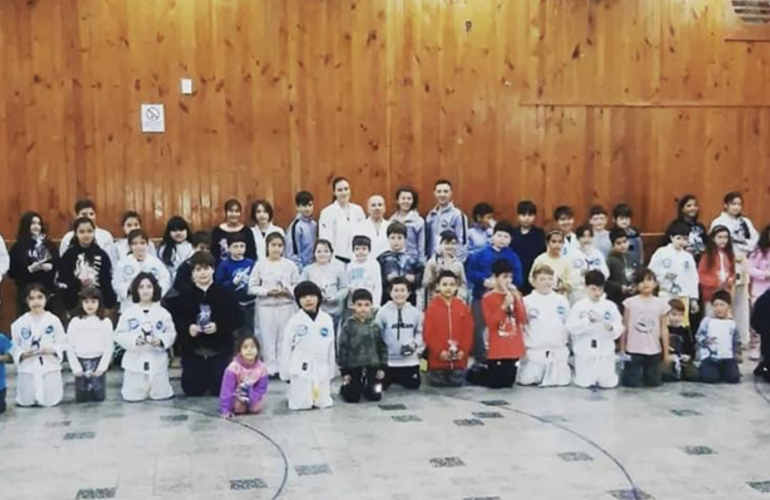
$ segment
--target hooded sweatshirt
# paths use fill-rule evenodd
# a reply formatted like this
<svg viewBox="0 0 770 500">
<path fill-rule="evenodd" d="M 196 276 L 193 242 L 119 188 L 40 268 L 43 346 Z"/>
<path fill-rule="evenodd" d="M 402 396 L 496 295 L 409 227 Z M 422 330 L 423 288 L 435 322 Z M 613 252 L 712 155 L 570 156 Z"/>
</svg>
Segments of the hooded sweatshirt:
<svg viewBox="0 0 770 500">
<path fill-rule="evenodd" d="M 429 371 L 450 370 L 461 370 L 467 366 L 469 354 L 473 344 L 473 331 L 474 325 L 472 313 L 466 304 L 456 297 L 448 303 L 440 296 L 433 299 L 428 306 L 425 315 L 423 336 L 428 355 L 428 367 Z M 465 354 L 462 359 L 453 361 L 444 361 L 439 358 L 441 352 L 449 350 L 450 343 L 454 345 Z"/>
<path fill-rule="evenodd" d="M 423 346 L 423 313 L 407 302 L 403 307 L 399 308 L 393 301 L 389 301 L 378 311 L 375 321 L 381 328 L 383 338 L 388 348 L 388 367 L 404 367 L 415 366 L 419 364 L 419 352 Z"/>
<path fill-rule="evenodd" d="M 59 286 L 63 289 L 64 304 L 67 309 L 72 309 L 77 305 L 78 295 L 82 287 L 81 277 L 89 277 L 94 281 L 94 285 L 101 290 L 105 308 L 110 309 L 116 305 L 116 296 L 112 284 L 112 265 L 108 254 L 95 243 L 85 248 L 75 242 L 64 255 L 60 261 L 58 277 Z"/>
<path fill-rule="evenodd" d="M 468 252 L 468 223 L 467 218 L 464 213 L 451 202 L 444 207 L 435 206 L 428 214 L 426 218 L 426 257 L 429 258 L 436 252 L 436 249 L 440 242 L 440 234 L 447 230 L 452 230 L 455 234 L 458 240 L 457 251 L 457 257 L 460 261 L 465 262 Z"/>
<path fill-rule="evenodd" d="M 268 385 L 268 372 L 266 366 L 258 359 L 250 363 L 238 354 L 225 370 L 220 391 L 219 410 L 220 415 L 227 415 L 233 411 L 236 397 L 248 397 L 250 406 L 254 406 L 262 400 L 267 393 Z"/>
<path fill-rule="evenodd" d="M 383 339 L 381 329 L 372 316 L 363 321 L 353 316 L 345 321 L 339 333 L 337 362 L 341 369 L 369 367 L 387 367 L 388 355 L 388 348 Z"/>
<path fill-rule="evenodd" d="M 309 217 L 305 217 L 301 215 L 297 215 L 286 230 L 285 251 L 285 257 L 297 263 L 300 270 L 312 263 L 314 258 L 313 251 L 318 231 L 318 225 L 316 221 Z"/>
</svg>

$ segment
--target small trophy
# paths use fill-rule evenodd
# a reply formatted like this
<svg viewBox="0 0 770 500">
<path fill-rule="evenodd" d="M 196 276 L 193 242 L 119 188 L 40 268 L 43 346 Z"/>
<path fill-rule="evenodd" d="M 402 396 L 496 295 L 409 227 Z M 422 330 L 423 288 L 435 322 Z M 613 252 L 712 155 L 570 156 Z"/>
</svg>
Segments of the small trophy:
<svg viewBox="0 0 770 500">
<path fill-rule="evenodd" d="M 210 305 L 206 304 L 201 304 L 199 312 L 197 316 L 197 324 L 198 328 L 202 331 L 208 326 L 211 321 L 211 309 Z"/>
<path fill-rule="evenodd" d="M 238 400 L 243 403 L 248 404 L 250 400 L 249 395 L 249 384 L 246 382 L 242 382 L 238 387 L 237 394 Z"/>
<path fill-rule="evenodd" d="M 140 328 L 143 335 L 144 341 L 147 343 L 151 343 L 153 336 L 153 329 L 151 321 L 146 321 L 141 324 Z"/>
<path fill-rule="evenodd" d="M 457 360 L 459 357 L 459 348 L 457 342 L 453 340 L 449 340 L 449 348 L 448 350 L 450 359 L 453 360 Z"/>
<path fill-rule="evenodd" d="M 35 262 L 40 263 L 45 263 L 50 259 L 50 255 L 46 247 L 42 238 L 37 238 L 35 245 L 32 251 L 32 256 Z"/>
<path fill-rule="evenodd" d="M 400 351 L 402 356 L 411 356 L 415 351 L 415 347 L 411 344 L 405 344 L 401 346 L 401 350 Z"/>
</svg>

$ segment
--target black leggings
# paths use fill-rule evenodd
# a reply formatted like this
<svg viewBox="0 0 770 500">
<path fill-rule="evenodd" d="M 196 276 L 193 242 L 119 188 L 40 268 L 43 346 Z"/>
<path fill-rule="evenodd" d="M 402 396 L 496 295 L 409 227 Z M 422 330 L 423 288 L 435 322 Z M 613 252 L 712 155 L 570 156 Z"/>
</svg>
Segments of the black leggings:
<svg viewBox="0 0 770 500">
<path fill-rule="evenodd" d="M 517 359 L 500 359 L 496 360 L 488 360 L 486 366 L 481 368 L 468 370 L 467 379 L 470 383 L 496 389 L 513 387 L 517 374 Z"/>
<path fill-rule="evenodd" d="M 419 368 L 419 364 L 415 366 L 397 367 L 389 367 L 385 372 L 385 378 L 383 384 L 383 389 L 388 389 L 393 384 L 399 385 L 408 389 L 419 389 L 421 382 L 421 378 Z"/>
<path fill-rule="evenodd" d="M 207 392 L 212 395 L 218 396 L 220 392 L 222 379 L 224 372 L 230 361 L 230 355 L 227 353 L 221 353 L 209 357 L 205 357 L 193 354 L 182 355 L 182 366 L 181 383 L 183 392 L 188 396 L 193 397 L 204 396 Z"/>
</svg>

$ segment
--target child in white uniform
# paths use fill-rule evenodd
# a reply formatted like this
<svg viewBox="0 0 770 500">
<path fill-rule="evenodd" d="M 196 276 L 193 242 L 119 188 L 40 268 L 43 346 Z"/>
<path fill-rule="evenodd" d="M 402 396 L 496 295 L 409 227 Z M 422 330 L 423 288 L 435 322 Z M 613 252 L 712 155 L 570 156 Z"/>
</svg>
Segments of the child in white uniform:
<svg viewBox="0 0 770 500">
<path fill-rule="evenodd" d="M 574 385 L 586 388 L 596 386 L 603 388 L 615 388 L 620 380 L 616 371 L 615 340 L 619 338 L 624 330 L 623 320 L 617 306 L 604 296 L 605 275 L 596 269 L 585 274 L 585 297 L 574 305 L 567 320 L 567 328 L 571 336 L 574 354 L 575 376 Z"/>
<path fill-rule="evenodd" d="M 129 237 L 133 231 L 142 230 L 142 222 L 141 217 L 136 211 L 129 211 L 124 213 L 122 220 L 122 227 L 125 237 L 115 240 L 111 246 L 110 258 L 114 266 L 133 252 L 132 251 Z M 148 251 L 154 256 L 157 252 L 151 240 L 148 240 Z"/>
<path fill-rule="evenodd" d="M 527 323 L 525 327 L 525 336 L 526 354 L 519 367 L 518 381 L 521 385 L 558 386 L 568 386 L 572 378 L 569 363 L 568 333 L 565 325 L 569 312 L 569 303 L 567 298 L 553 290 L 554 271 L 546 265 L 537 264 L 531 272 L 534 291 L 523 299 L 527 315 Z"/>
<path fill-rule="evenodd" d="M 593 270 L 597 270 L 601 272 L 605 278 L 609 277 L 609 270 L 604 256 L 601 251 L 594 246 L 594 232 L 590 225 L 585 224 L 580 226 L 577 230 L 576 235 L 578 244 L 572 248 L 567 256 L 571 262 L 570 285 L 570 292 L 569 294 L 570 304 L 573 305 L 582 299 L 585 295 L 585 277 L 587 273 Z"/>
<path fill-rule="evenodd" d="M 659 296 L 667 301 L 675 298 L 682 301 L 687 309 L 684 316 L 685 320 L 685 326 L 689 326 L 688 316 L 690 311 L 698 313 L 699 277 L 697 266 L 691 253 L 686 251 L 690 230 L 689 226 L 682 222 L 675 222 L 670 226 L 668 231 L 670 242 L 667 246 L 659 248 L 653 255 L 650 264 L 649 269 L 654 272 L 660 287 Z"/>
<path fill-rule="evenodd" d="M 150 253 L 149 238 L 143 230 L 134 230 L 129 235 L 128 240 L 132 252 L 115 265 L 112 284 L 119 301 L 121 311 L 130 306 L 132 302 L 129 292 L 135 278 L 139 273 L 144 272 L 151 274 L 156 278 L 162 291 L 162 297 L 169 291 L 171 284 L 169 270 L 157 257 Z"/>
<path fill-rule="evenodd" d="M 61 364 L 66 343 L 64 328 L 59 319 L 51 313 L 45 310 L 48 295 L 44 287 L 38 284 L 32 284 L 27 288 L 26 298 L 29 311 L 13 323 L 11 328 L 13 347 L 11 353 L 18 370 L 16 404 L 20 406 L 54 406 L 61 402 L 63 395 L 63 383 L 61 373 Z"/>
<path fill-rule="evenodd" d="M 113 352 L 113 325 L 105 315 L 101 293 L 97 288 L 86 288 L 80 292 L 80 303 L 79 307 L 67 328 L 67 355 L 69 364 L 75 378 L 75 396 L 76 402 L 95 401 L 100 402 L 105 400 L 105 374 L 109 367 Z"/>
<path fill-rule="evenodd" d="M 301 309 L 293 315 L 286 325 L 283 336 L 280 376 L 282 380 L 290 382 L 287 388 L 288 407 L 292 410 L 332 407 L 332 403 L 330 382 L 336 370 L 336 364 L 334 344 L 335 333 L 331 316 L 320 309 L 322 294 L 320 288 L 313 283 L 305 281 L 297 285 L 294 291 L 295 298 Z"/>
<path fill-rule="evenodd" d="M 124 310 L 115 333 L 115 339 L 126 351 L 122 361 L 124 377 L 121 393 L 124 400 L 131 402 L 142 401 L 148 398 L 155 400 L 170 399 L 173 395 L 173 390 L 169 382 L 167 350 L 173 346 L 176 336 L 176 331 L 170 313 L 160 305 L 161 289 L 153 274 L 141 272 L 134 280 L 131 286 L 131 294 L 133 298 L 133 304 Z"/>
<path fill-rule="evenodd" d="M 249 293 L 257 297 L 257 317 L 260 326 L 259 330 L 264 361 L 271 376 L 277 374 L 279 370 L 279 356 L 282 343 L 282 337 L 285 325 L 296 309 L 295 303 L 292 299 L 294 286 L 299 282 L 299 273 L 296 264 L 283 257 L 285 241 L 283 235 L 273 232 L 266 237 L 267 251 L 267 259 L 259 260 L 252 273 L 249 282 Z"/>
</svg>

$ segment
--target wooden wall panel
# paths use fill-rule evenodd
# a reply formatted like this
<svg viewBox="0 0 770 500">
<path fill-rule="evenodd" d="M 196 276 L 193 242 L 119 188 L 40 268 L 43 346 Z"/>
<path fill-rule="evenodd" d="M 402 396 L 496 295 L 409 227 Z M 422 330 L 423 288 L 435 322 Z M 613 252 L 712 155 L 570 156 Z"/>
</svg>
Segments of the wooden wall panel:
<svg viewBox="0 0 770 500">
<path fill-rule="evenodd" d="M 130 207 L 141 211 L 152 234 L 161 235 L 165 219 L 179 212 L 201 228 L 219 220 L 225 199 L 272 199 L 282 225 L 293 216 L 293 193 L 302 188 L 315 192 L 321 206 L 329 200 L 328 183 L 335 174 L 350 176 L 358 203 L 374 192 L 385 193 L 392 207 L 392 190 L 406 183 L 420 188 L 427 210 L 433 181 L 440 176 L 455 180 L 458 203 L 468 211 L 477 200 L 488 199 L 509 217 L 518 199 L 531 198 L 543 205 L 544 214 L 563 201 L 574 205 L 582 216 L 591 203 L 631 202 L 645 231 L 660 231 L 671 215 L 675 198 L 686 190 L 700 195 L 708 218 L 719 209 L 722 192 L 734 188 L 747 192 L 747 210 L 760 224 L 770 218 L 770 98 L 763 83 L 770 77 L 770 44 L 723 41 L 728 25 L 723 0 L 634 2 L 622 0 L 312 0 L 223 0 L 130 2 L 126 0 L 2 0 L 0 14 L 0 233 L 12 239 L 19 213 L 31 207 L 45 213 L 56 236 L 65 231 L 74 199 L 89 195 L 99 204 L 101 224 L 117 232 L 121 213 Z M 138 114 L 142 101 L 166 104 L 167 134 L 141 135 Z M 194 78 L 195 95 L 180 96 L 179 78 Z"/>
</svg>

